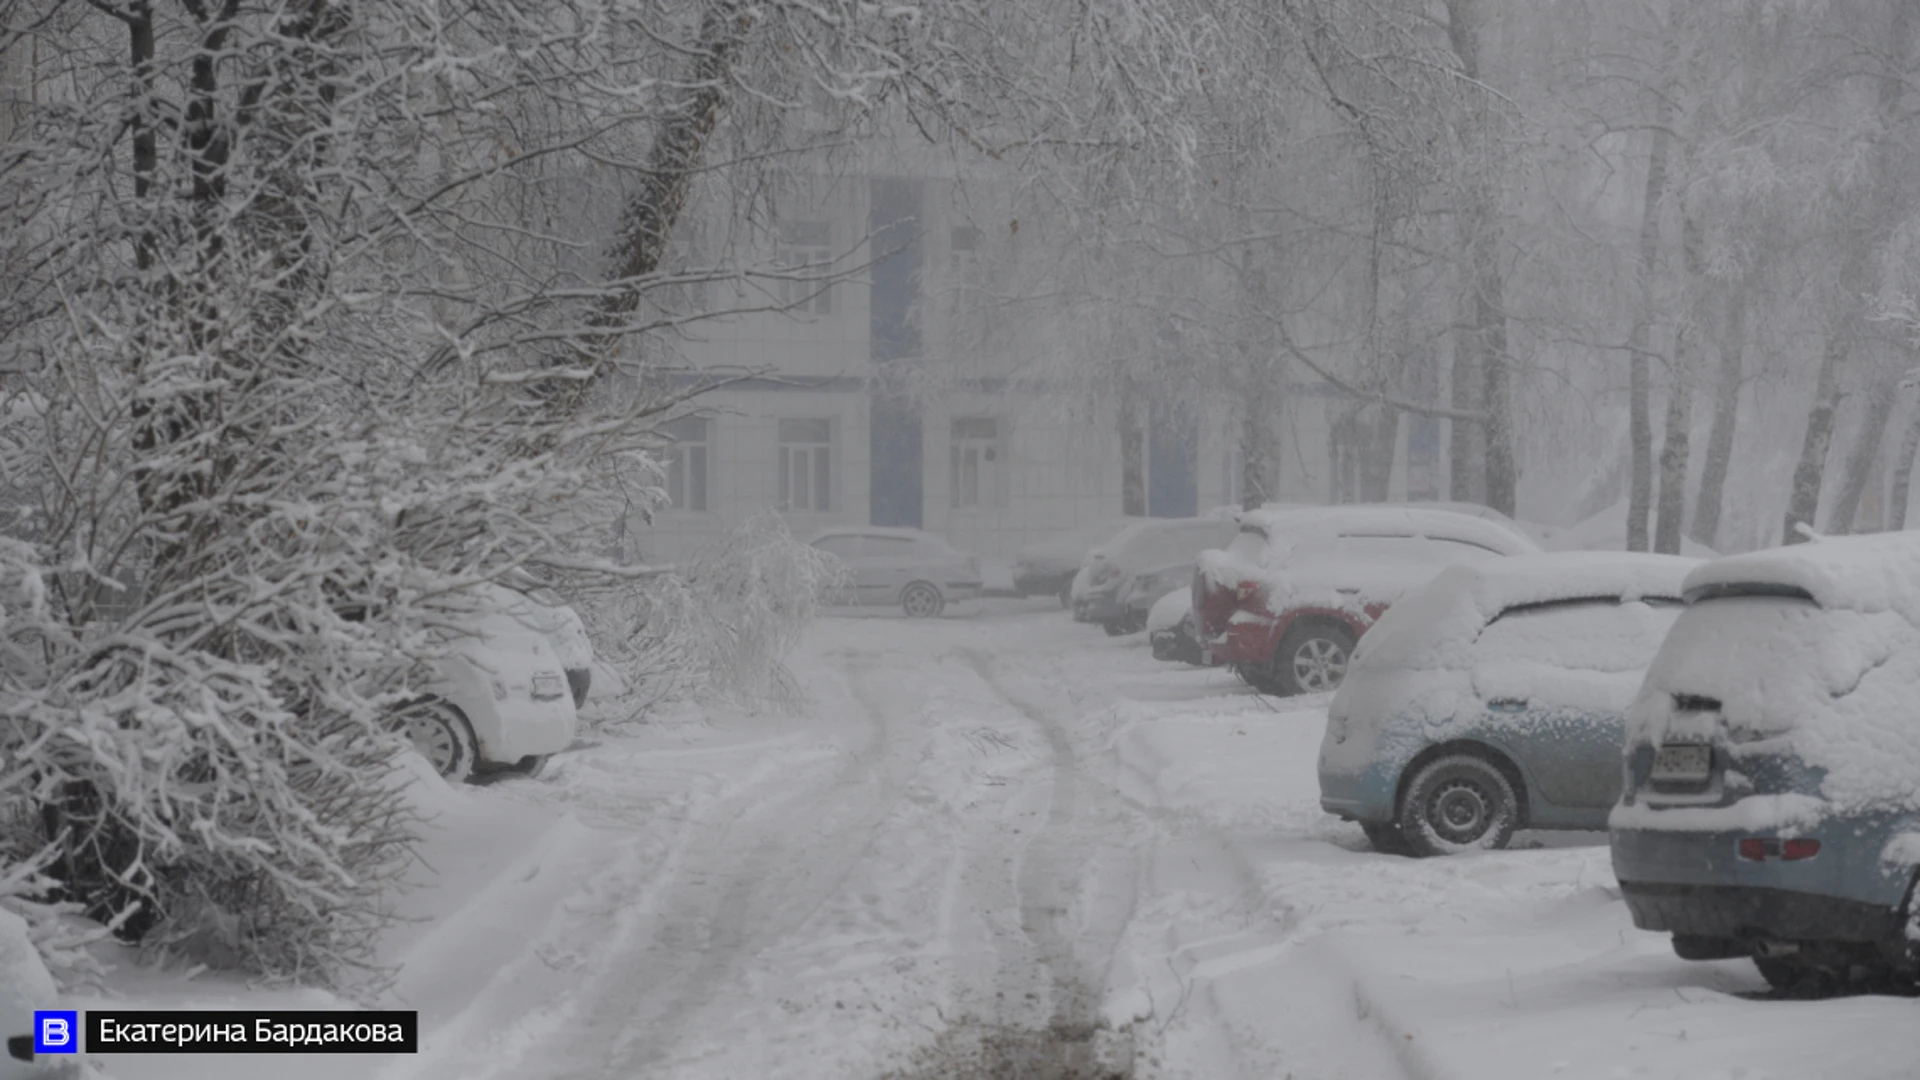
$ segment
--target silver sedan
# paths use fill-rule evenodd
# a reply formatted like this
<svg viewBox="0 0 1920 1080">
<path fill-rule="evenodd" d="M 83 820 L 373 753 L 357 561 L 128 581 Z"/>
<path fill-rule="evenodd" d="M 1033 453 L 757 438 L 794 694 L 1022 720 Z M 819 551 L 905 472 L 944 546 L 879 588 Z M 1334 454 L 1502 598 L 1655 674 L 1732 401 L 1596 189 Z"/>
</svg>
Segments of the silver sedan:
<svg viewBox="0 0 1920 1080">
<path fill-rule="evenodd" d="M 915 529 L 868 526 L 852 526 L 823 530 L 808 541 L 810 545 L 839 558 L 847 568 L 848 580 L 832 598 L 835 602 L 874 606 L 899 606 L 909 618 L 930 618 L 940 615 L 947 603 L 977 599 L 983 584 L 978 560 L 956 549 L 938 537 Z"/>
</svg>

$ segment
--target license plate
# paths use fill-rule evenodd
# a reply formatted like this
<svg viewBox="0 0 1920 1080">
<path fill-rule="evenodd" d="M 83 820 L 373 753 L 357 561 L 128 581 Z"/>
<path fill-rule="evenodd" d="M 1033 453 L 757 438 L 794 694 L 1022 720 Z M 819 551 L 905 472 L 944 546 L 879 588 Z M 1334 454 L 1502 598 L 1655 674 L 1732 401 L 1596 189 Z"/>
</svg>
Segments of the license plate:
<svg viewBox="0 0 1920 1080">
<path fill-rule="evenodd" d="M 1710 771 L 1711 749 L 1707 745 L 1685 744 L 1661 746 L 1657 749 L 1654 757 L 1651 779 L 1657 782 L 1703 782 L 1708 779 Z"/>
<path fill-rule="evenodd" d="M 567 692 L 566 684 L 563 677 L 549 673 L 543 673 L 534 675 L 532 682 L 532 696 L 537 699 L 546 699 L 559 697 Z"/>
</svg>

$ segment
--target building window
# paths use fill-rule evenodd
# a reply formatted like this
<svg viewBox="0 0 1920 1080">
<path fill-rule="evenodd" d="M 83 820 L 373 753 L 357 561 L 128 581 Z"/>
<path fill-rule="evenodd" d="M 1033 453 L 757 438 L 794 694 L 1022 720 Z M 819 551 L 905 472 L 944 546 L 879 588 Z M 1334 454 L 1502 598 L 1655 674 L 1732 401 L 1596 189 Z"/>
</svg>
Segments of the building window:
<svg viewBox="0 0 1920 1080">
<path fill-rule="evenodd" d="M 703 512 L 709 510 L 709 420 L 701 417 L 685 417 L 667 424 L 664 432 L 675 440 L 666 457 L 667 490 L 673 509 Z"/>
<path fill-rule="evenodd" d="M 779 458 L 778 497 L 782 510 L 804 512 L 828 512 L 833 509 L 832 484 L 832 420 L 824 418 L 787 418 L 778 420 Z"/>
<path fill-rule="evenodd" d="M 821 221 L 789 222 L 783 229 L 777 264 L 783 275 L 780 281 L 779 296 L 781 303 L 800 313 L 827 314 L 832 310 L 832 285 L 828 279 L 834 260 L 828 223 Z"/>
<path fill-rule="evenodd" d="M 957 307 L 964 312 L 981 306 L 987 284 L 984 259 L 984 240 L 982 232 L 977 226 L 963 225 L 950 229 L 949 244 L 950 260 L 949 279 Z"/>
<path fill-rule="evenodd" d="M 949 488 L 951 505 L 956 508 L 1004 505 L 1004 486 L 1000 481 L 1001 457 L 998 420 L 991 417 L 966 417 L 952 420 Z"/>
</svg>

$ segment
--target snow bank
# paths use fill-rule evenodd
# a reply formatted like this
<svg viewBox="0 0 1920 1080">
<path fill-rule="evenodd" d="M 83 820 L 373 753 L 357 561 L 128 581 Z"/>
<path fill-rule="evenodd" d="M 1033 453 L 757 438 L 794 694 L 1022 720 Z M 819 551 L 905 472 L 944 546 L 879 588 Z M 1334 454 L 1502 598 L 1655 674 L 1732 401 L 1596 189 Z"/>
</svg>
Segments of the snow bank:
<svg viewBox="0 0 1920 1080">
<path fill-rule="evenodd" d="M 1920 808 L 1920 729 L 1911 720 L 1912 703 L 1920 692 L 1920 533 L 1897 533 L 1822 541 L 1726 558 L 1700 567 L 1684 583 L 1695 602 L 1678 621 L 1652 666 L 1628 720 L 1628 746 L 1660 745 L 1671 738 L 1708 740 L 1725 724 L 1737 754 L 1789 755 L 1824 773 L 1820 793 L 1838 811 L 1870 806 Z M 1676 694 L 1718 701 L 1717 709 L 1678 711 Z M 1752 592 L 1798 590 L 1812 600 L 1786 595 L 1718 595 L 1728 590 Z M 1642 817 L 1680 824 L 1668 811 Z M 1726 824 L 1752 825 L 1746 817 Z"/>
<path fill-rule="evenodd" d="M 0 907 L 0 1039 L 32 1033 L 32 1013 L 39 1008 L 61 1007 L 54 981 L 33 946 L 26 921 L 13 912 Z M 0 1054 L 0 1080 L 24 1080 L 49 1077 L 51 1070 L 44 1066 L 30 1066 Z"/>
<path fill-rule="evenodd" d="M 471 1003 L 504 981 L 525 978 L 534 942 L 591 869 L 590 833 L 571 817 L 497 797 L 490 790 L 449 787 L 418 755 L 406 754 L 395 782 L 403 785 L 411 808 L 429 820 L 405 889 L 392 902 L 400 921 L 382 936 L 377 959 L 399 969 L 378 1007 L 418 1009 L 423 1045 L 460 1021 Z M 196 978 L 150 967 L 122 947 L 114 946 L 120 957 L 108 979 L 106 995 L 77 998 L 73 1007 L 129 1009 L 346 1009 L 353 1005 L 324 991 L 259 987 L 229 975 L 207 974 Z M 251 1080 L 269 1074 L 280 1080 L 327 1080 L 342 1075 L 342 1059 L 327 1055 L 292 1056 L 98 1055 L 116 1080 Z M 376 1056 L 360 1060 L 358 1075 L 375 1076 L 383 1066 L 411 1076 L 411 1058 Z M 15 972 L 0 958 L 0 1000 Z M 4 950 L 5 927 L 0 924 L 0 950 Z"/>
</svg>

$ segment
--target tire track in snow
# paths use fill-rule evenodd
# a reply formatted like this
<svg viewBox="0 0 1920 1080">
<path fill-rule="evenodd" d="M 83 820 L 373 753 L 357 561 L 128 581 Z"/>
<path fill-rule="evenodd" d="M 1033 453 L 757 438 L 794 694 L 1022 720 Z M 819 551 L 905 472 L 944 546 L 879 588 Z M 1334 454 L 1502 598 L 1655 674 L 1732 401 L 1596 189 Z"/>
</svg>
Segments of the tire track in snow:
<svg viewBox="0 0 1920 1080">
<path fill-rule="evenodd" d="M 1018 875 L 1021 926 L 1041 964 L 1048 970 L 1050 997 L 1046 1027 L 1060 1060 L 1048 1063 L 1060 1076 L 1132 1075 L 1132 1032 L 1106 1032 L 1101 1014 L 1115 955 L 1137 902 L 1138 858 L 1121 843 L 1129 832 L 1123 821 L 1130 816 L 1115 793 L 1084 771 L 1068 730 L 1047 710 L 1009 689 L 989 656 L 975 649 L 960 649 L 961 655 L 995 694 L 1042 732 L 1051 752 L 1050 796 L 1043 831 L 1026 845 Z M 1015 986 L 1024 980 L 1018 968 L 1002 979 Z M 1081 925 L 1073 925 L 1073 902 L 1079 901 Z M 1005 959 L 1018 966 L 1031 962 L 1029 957 L 1012 956 Z"/>
<path fill-rule="evenodd" d="M 856 673 L 848 679 L 867 735 L 831 772 L 774 788 L 758 784 L 732 796 L 723 812 L 693 824 L 680 870 L 664 888 L 656 909 L 631 918 L 623 939 L 645 944 L 616 951 L 632 957 L 581 994 L 588 1007 L 556 1051 L 522 1060 L 513 1074 L 526 1077 L 641 1076 L 666 1066 L 700 1014 L 712 1008 L 754 957 L 803 924 L 835 894 L 869 851 L 912 775 L 915 759 L 898 746 L 890 722 L 863 691 Z"/>
</svg>

